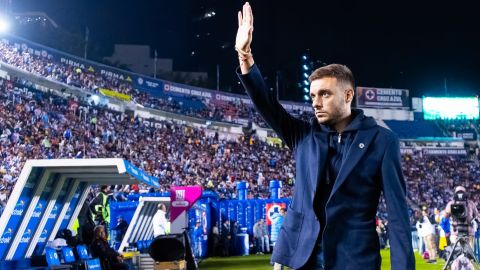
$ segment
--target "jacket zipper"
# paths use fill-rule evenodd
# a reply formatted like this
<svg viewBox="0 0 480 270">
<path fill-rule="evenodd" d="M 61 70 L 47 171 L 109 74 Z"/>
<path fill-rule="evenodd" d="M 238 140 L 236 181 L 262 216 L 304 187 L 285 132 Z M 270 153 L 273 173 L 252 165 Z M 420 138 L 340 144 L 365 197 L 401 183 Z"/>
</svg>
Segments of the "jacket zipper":
<svg viewBox="0 0 480 270">
<path fill-rule="evenodd" d="M 330 197 L 326 202 L 324 210 L 325 214 L 325 225 L 322 232 L 322 240 L 321 242 L 322 246 L 322 250 L 325 250 L 324 239 L 324 235 L 328 224 L 327 207 L 328 204 L 330 200 Z M 341 138 L 342 134 L 340 133 L 338 133 L 338 143 L 341 143 Z M 329 198 L 330 196 L 332 194 L 329 194 Z M 333 192 L 333 189 L 332 190 Z M 324 259 L 325 261 L 325 258 Z"/>
</svg>

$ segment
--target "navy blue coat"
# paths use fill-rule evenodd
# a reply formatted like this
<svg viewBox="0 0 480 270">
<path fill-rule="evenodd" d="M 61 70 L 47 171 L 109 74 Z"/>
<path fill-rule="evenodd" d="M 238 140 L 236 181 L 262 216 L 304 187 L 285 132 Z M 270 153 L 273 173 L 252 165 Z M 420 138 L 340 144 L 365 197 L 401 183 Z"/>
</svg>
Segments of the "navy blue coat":
<svg viewBox="0 0 480 270">
<path fill-rule="evenodd" d="M 325 261 L 325 269 L 340 270 L 350 269 L 375 270 L 380 269 L 381 262 L 379 240 L 375 229 L 376 225 L 375 219 L 380 195 L 383 190 L 387 206 L 389 239 L 391 248 L 391 270 L 416 269 L 411 240 L 411 232 L 407 210 L 405 182 L 402 173 L 398 139 L 391 131 L 376 124 L 373 118 L 362 116 L 362 124 L 357 131 L 347 155 L 348 159 L 343 164 L 336 179 L 325 208 L 326 222 L 322 240 L 322 245 Z M 296 177 L 294 194 L 272 255 L 272 261 L 297 269 L 305 265 L 313 251 L 320 232 L 320 222 L 314 211 L 313 205 L 319 180 L 323 177 L 326 164 L 328 145 L 328 135 L 314 117 L 310 122 L 301 121 L 293 117 L 280 105 L 273 92 L 268 89 L 258 68 L 255 64 L 247 75 L 242 75 L 237 71 L 239 77 L 252 100 L 256 109 L 293 152 L 296 162 Z"/>
</svg>

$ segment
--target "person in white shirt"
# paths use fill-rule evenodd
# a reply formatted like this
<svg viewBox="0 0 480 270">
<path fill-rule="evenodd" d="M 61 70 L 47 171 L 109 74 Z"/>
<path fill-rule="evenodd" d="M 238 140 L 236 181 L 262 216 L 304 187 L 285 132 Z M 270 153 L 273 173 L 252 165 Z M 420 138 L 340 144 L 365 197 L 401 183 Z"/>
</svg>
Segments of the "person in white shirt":
<svg viewBox="0 0 480 270">
<path fill-rule="evenodd" d="M 436 231 L 434 223 L 429 218 L 426 210 L 422 210 L 422 217 L 420 225 L 421 225 L 424 235 L 424 242 L 429 255 L 429 259 L 426 263 L 436 263 L 437 247 L 435 239 Z"/>
<path fill-rule="evenodd" d="M 168 227 L 168 221 L 166 217 L 166 209 L 167 211 L 165 204 L 160 203 L 162 204 L 158 204 L 158 209 L 152 220 L 152 224 L 154 233 L 154 237 L 158 237 L 159 235 L 163 235 L 167 234 Z"/>
<path fill-rule="evenodd" d="M 421 224 L 421 220 L 417 220 L 416 225 L 417 232 L 418 238 L 418 251 L 421 256 L 423 256 L 423 253 L 425 249 L 424 241 L 425 231 L 423 228 L 423 226 Z"/>
</svg>

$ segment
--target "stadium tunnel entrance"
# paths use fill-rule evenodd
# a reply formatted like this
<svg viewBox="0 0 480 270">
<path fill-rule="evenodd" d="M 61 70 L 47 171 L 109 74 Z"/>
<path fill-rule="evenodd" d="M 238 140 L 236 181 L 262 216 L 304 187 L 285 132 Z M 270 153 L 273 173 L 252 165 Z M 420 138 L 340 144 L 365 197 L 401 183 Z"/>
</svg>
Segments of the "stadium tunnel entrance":
<svg viewBox="0 0 480 270">
<path fill-rule="evenodd" d="M 86 199 L 91 185 L 109 185 L 142 183 L 155 188 L 159 188 L 158 179 L 149 175 L 125 160 L 112 158 L 110 159 L 77 159 L 43 160 L 28 160 L 25 164 L 0 218 L 0 261 L 11 260 L 17 260 L 43 254 L 48 241 L 52 241 L 60 229 L 71 229 Z"/>
<path fill-rule="evenodd" d="M 138 205 L 135 210 L 134 214 L 130 222 L 127 230 L 119 247 L 117 251 L 122 253 L 126 247 L 133 243 L 138 243 L 141 241 L 149 241 L 154 239 L 154 232 L 153 225 L 152 221 L 154 216 L 157 211 L 157 207 L 159 203 L 163 203 L 169 207 L 170 203 L 170 197 L 140 197 Z"/>
</svg>

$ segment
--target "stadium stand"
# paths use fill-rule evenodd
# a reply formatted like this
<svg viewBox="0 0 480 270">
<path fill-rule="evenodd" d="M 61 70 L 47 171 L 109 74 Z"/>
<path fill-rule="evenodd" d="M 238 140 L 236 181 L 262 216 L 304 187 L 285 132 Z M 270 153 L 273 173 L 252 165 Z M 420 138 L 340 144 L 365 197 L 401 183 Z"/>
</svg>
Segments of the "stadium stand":
<svg viewBox="0 0 480 270">
<path fill-rule="evenodd" d="M 262 181 L 258 184 L 257 173 L 261 171 L 266 179 L 279 179 L 291 184 L 293 176 L 294 167 L 288 150 L 274 147 L 260 141 L 243 136 L 234 141 L 222 140 L 216 135 L 207 136 L 203 128 L 194 128 L 168 121 L 159 122 L 160 128 L 148 126 L 138 118 L 131 118 L 107 109 L 98 107 L 90 107 L 87 121 L 82 120 L 69 105 L 70 101 L 29 88 L 29 92 L 19 91 L 25 88 L 28 82 L 20 80 L 11 81 L 1 80 L 0 108 L 2 152 L 1 162 L 2 190 L 11 190 L 24 162 L 28 159 L 55 158 L 79 158 L 120 157 L 128 159 L 140 168 L 161 179 L 165 191 L 172 184 L 180 185 L 199 184 L 217 191 L 223 196 L 229 198 L 235 195 L 235 181 L 239 179 L 249 179 L 252 183 L 252 192 L 250 196 L 259 196 L 268 197 L 268 181 Z M 287 196 L 291 194 L 290 188 L 285 188 L 284 192 Z M 8 192 L 4 192 L 4 199 L 8 197 Z"/>
</svg>

